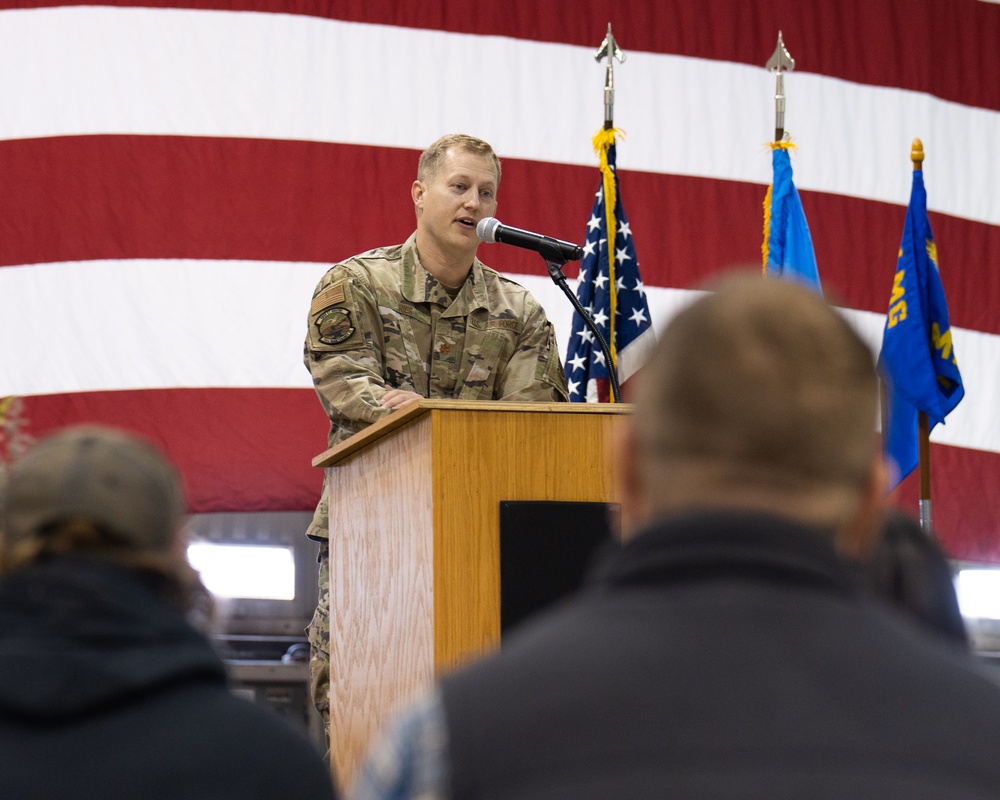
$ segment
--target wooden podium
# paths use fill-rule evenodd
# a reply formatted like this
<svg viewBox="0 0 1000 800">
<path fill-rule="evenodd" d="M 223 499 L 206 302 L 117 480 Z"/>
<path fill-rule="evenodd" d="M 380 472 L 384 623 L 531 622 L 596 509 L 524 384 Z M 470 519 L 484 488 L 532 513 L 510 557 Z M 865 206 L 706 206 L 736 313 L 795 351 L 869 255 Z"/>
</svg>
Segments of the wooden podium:
<svg viewBox="0 0 1000 800">
<path fill-rule="evenodd" d="M 609 439 L 614 428 L 624 422 L 630 406 L 598 404 L 478 402 L 421 400 L 401 409 L 313 459 L 313 466 L 326 467 L 329 487 L 331 604 L 331 763 L 342 789 L 348 787 L 372 740 L 390 716 L 430 686 L 437 672 L 497 647 L 500 637 L 499 503 L 520 500 L 610 501 L 612 497 Z"/>
</svg>

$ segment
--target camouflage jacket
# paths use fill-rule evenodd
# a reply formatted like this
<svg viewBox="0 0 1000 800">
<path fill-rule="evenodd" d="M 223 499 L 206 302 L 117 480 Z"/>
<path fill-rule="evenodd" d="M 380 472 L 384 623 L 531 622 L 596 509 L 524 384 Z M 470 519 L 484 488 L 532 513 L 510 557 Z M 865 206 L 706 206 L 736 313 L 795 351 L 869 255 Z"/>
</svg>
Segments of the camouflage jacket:
<svg viewBox="0 0 1000 800">
<path fill-rule="evenodd" d="M 521 286 L 475 260 L 467 280 L 453 297 L 420 263 L 413 234 L 404 244 L 370 251 L 333 266 L 317 284 L 309 314 L 304 356 L 321 402 L 331 421 L 330 447 L 391 412 L 378 404 L 381 397 L 391 388 L 407 389 L 426 397 L 477 400 L 567 401 L 566 381 L 557 350 L 554 330 L 537 301 Z"/>
</svg>

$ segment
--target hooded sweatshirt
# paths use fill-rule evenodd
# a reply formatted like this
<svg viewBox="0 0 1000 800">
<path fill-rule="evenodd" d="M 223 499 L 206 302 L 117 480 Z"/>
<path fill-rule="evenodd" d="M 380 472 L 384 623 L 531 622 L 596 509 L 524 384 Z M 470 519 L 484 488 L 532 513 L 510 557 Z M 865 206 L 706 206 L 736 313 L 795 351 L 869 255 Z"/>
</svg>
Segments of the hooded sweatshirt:
<svg viewBox="0 0 1000 800">
<path fill-rule="evenodd" d="M 328 767 L 312 745 L 276 715 L 235 696 L 228 690 L 225 667 L 210 645 L 158 592 L 154 578 L 114 564 L 78 558 L 63 558 L 22 568 L 0 579 L 0 798 L 19 798 L 187 798 L 330 798 L 333 794 Z"/>
</svg>

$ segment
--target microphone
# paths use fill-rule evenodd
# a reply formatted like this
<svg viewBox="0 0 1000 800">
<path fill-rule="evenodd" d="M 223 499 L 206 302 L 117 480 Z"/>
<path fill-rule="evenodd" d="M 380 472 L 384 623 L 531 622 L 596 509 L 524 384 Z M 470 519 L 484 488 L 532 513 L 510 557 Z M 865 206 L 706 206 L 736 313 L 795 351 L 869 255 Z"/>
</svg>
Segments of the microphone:
<svg viewBox="0 0 1000 800">
<path fill-rule="evenodd" d="M 486 243 L 504 243 L 541 253 L 547 259 L 561 261 L 578 260 L 583 257 L 583 249 L 575 244 L 504 225 L 494 217 L 486 217 L 479 222 L 476 229 L 479 239 Z"/>
</svg>

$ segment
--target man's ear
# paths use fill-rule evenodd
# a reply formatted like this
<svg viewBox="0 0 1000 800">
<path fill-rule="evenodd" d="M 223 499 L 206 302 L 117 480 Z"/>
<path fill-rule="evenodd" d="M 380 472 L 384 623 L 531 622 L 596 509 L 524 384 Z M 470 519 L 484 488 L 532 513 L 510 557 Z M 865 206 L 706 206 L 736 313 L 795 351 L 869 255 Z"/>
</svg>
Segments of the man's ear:
<svg viewBox="0 0 1000 800">
<path fill-rule="evenodd" d="M 422 209 L 423 202 L 423 198 L 426 188 L 422 182 L 416 179 L 411 186 L 411 196 L 413 200 L 416 211 L 419 214 Z"/>
<path fill-rule="evenodd" d="M 614 485 L 614 494 L 621 507 L 621 538 L 626 541 L 638 527 L 642 525 L 648 515 L 648 502 L 645 495 L 638 445 L 631 425 L 627 421 L 616 430 L 611 441 Z"/>
<path fill-rule="evenodd" d="M 886 506 L 885 496 L 888 490 L 888 468 L 879 448 L 873 459 L 856 512 L 843 530 L 839 540 L 840 548 L 843 554 L 857 560 L 866 560 L 882 531 Z"/>
</svg>

